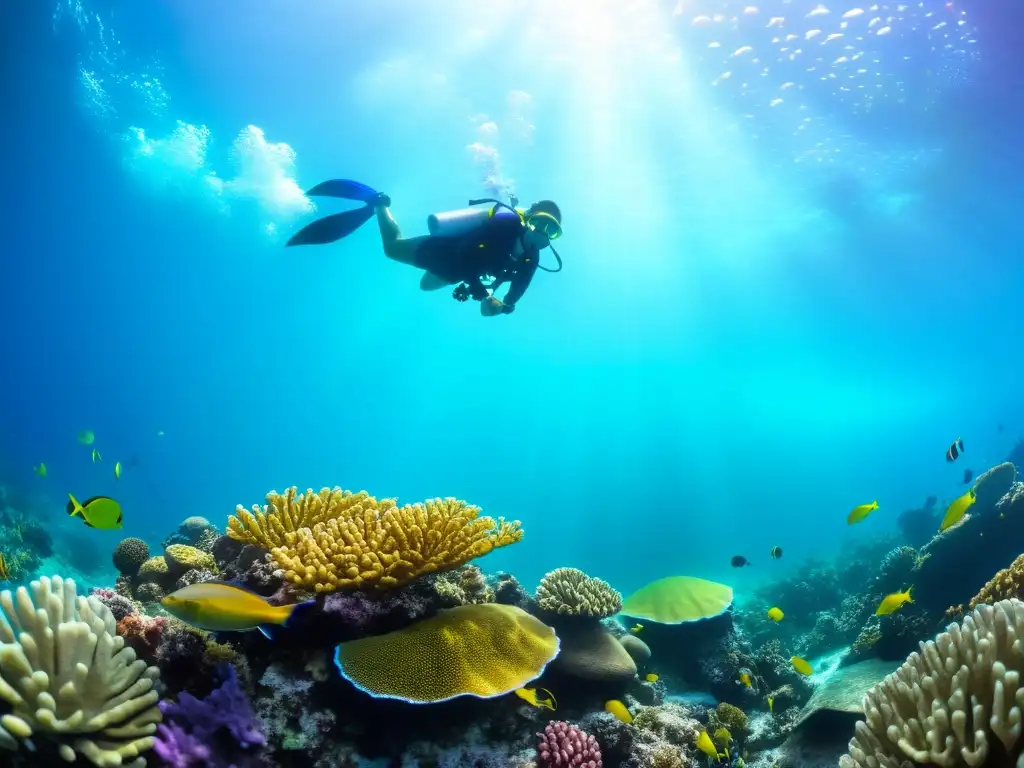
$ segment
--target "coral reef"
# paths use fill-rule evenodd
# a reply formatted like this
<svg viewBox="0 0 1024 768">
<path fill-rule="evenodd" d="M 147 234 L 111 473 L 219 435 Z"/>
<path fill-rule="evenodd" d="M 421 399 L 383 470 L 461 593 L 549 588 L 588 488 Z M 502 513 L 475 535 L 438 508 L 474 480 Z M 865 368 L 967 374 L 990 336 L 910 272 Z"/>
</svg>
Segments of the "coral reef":
<svg viewBox="0 0 1024 768">
<path fill-rule="evenodd" d="M 454 569 L 493 550 L 520 541 L 523 534 L 520 523 L 479 516 L 479 509 L 454 499 L 435 499 L 421 504 L 399 507 L 391 498 L 379 502 L 362 492 L 355 494 L 337 488 L 299 494 L 294 486 L 283 495 L 273 492 L 267 495 L 267 506 L 251 513 L 241 508 L 229 520 L 229 537 L 268 547 L 290 582 L 324 592 L 359 588 L 393 589 L 426 574 Z"/>
<path fill-rule="evenodd" d="M 186 693 L 179 695 L 177 703 L 167 700 L 159 702 L 165 721 L 158 728 L 153 750 L 170 766 L 188 766 L 196 763 L 217 768 L 240 765 L 240 761 L 264 746 L 266 742 L 246 695 L 239 686 L 234 667 L 225 664 L 220 668 L 221 684 L 201 701 Z M 222 733 L 229 738 L 218 738 Z"/>
<path fill-rule="evenodd" d="M 192 516 L 187 518 L 181 523 L 176 531 L 170 535 L 161 544 L 166 549 L 169 545 L 182 544 L 208 551 L 208 549 L 201 545 L 219 536 L 216 528 L 207 518 L 200 516 Z"/>
<path fill-rule="evenodd" d="M 920 653 L 913 653 L 902 666 L 865 695 L 866 721 L 857 723 L 848 754 L 840 759 L 841 768 L 877 767 L 894 768 L 911 765 L 981 766 L 989 754 L 1004 755 L 993 764 L 1015 764 L 1021 753 L 1019 711 L 1013 702 L 1021 695 L 1020 675 L 1024 668 L 1019 651 L 1019 638 L 1024 632 L 1024 603 L 1014 599 L 977 607 L 960 625 L 953 624 L 933 641 L 921 644 Z"/>
<path fill-rule="evenodd" d="M 21 745 L 35 752 L 43 741 L 51 740 L 62 758 L 70 762 L 80 755 L 99 768 L 125 764 L 145 767 L 146 760 L 138 756 L 153 746 L 153 734 L 160 719 L 154 682 L 159 677 L 156 669 L 139 660 L 115 632 L 115 620 L 109 609 L 96 596 L 80 597 L 72 579 L 42 578 L 15 592 L 0 592 L 0 605 L 4 614 L 0 622 L 0 698 L 6 702 L 7 712 L 0 721 L 0 749 L 18 750 Z"/>
<path fill-rule="evenodd" d="M 979 593 L 972 598 L 968 606 L 968 610 L 973 610 L 980 604 L 997 602 L 1005 599 L 1021 597 L 1021 590 L 1024 585 L 1024 553 L 1015 559 L 1008 567 L 997 572 L 993 578 L 983 586 Z M 962 605 L 958 612 L 963 613 Z"/>
<path fill-rule="evenodd" d="M 560 568 L 546 574 L 542 579 L 535 595 L 535 599 L 539 607 L 544 611 L 559 615 L 604 618 L 614 615 L 620 611 L 622 606 L 622 596 L 605 581 L 589 576 L 581 570 L 573 568 Z"/>
<path fill-rule="evenodd" d="M 388 634 L 364 638 L 339 645 L 336 654 L 336 663 L 343 676 L 359 688 L 375 697 L 415 702 L 440 702 L 461 696 L 493 697 L 508 693 L 539 677 L 549 662 L 559 653 L 559 642 L 553 630 L 519 608 L 497 604 L 480 604 L 445 610 L 433 617 Z"/>
<path fill-rule="evenodd" d="M 576 726 L 562 721 L 552 721 L 545 728 L 543 733 L 538 733 L 537 759 L 539 768 L 576 768 L 602 768 L 602 761 L 600 749 L 594 737 L 588 735 Z"/>
</svg>

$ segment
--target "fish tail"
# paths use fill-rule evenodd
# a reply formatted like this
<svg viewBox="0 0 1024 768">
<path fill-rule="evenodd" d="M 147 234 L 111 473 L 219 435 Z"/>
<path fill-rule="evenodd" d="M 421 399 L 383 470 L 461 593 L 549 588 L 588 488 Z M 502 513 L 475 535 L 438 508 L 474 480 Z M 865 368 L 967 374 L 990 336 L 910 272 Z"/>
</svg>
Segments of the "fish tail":
<svg viewBox="0 0 1024 768">
<path fill-rule="evenodd" d="M 67 513 L 69 516 L 82 515 L 83 511 L 83 507 L 73 495 L 74 494 L 69 493 L 69 501 L 67 505 Z"/>
<path fill-rule="evenodd" d="M 914 601 L 912 598 L 911 593 L 914 588 L 913 584 L 911 586 L 907 588 L 906 593 L 908 602 L 913 603 Z"/>
<path fill-rule="evenodd" d="M 306 614 L 317 604 L 317 600 L 309 600 L 304 602 L 298 603 L 290 606 L 286 606 L 288 609 L 281 624 L 287 628 L 302 620 L 302 616 Z"/>
</svg>

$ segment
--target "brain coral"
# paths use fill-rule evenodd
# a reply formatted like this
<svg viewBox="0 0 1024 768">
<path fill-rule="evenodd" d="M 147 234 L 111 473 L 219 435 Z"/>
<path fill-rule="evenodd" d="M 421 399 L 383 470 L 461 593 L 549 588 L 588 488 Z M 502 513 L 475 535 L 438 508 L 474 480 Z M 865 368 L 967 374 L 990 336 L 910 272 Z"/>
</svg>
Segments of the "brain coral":
<svg viewBox="0 0 1024 768">
<path fill-rule="evenodd" d="M 398 507 L 393 499 L 379 501 L 363 493 L 353 494 L 334 488 L 297 495 L 294 486 L 284 496 L 274 493 L 267 495 L 268 506 L 251 514 L 243 510 L 229 520 L 229 536 L 262 545 L 273 544 L 272 554 L 289 581 L 323 592 L 358 588 L 393 589 L 428 573 L 451 570 L 498 548 L 520 541 L 523 534 L 520 523 L 479 516 L 480 510 L 455 499 L 436 499 L 420 504 Z"/>
<path fill-rule="evenodd" d="M 1020 650 L 1024 629 L 1024 603 L 1015 599 L 979 606 L 959 624 L 953 624 L 933 641 L 921 644 L 919 652 L 912 653 L 904 664 L 867 693 L 864 700 L 866 721 L 857 723 L 848 753 L 840 759 L 840 768 L 904 768 L 915 765 L 933 765 L 945 768 L 1021 765 L 1024 751 L 1020 738 L 1024 689 L 1020 688 L 1024 659 Z"/>
<path fill-rule="evenodd" d="M 334 658 L 342 676 L 373 697 L 398 699 L 417 703 L 437 703 L 461 696 L 494 697 L 514 691 L 542 674 L 547 664 L 559 653 L 559 642 L 553 629 L 517 607 L 491 603 L 464 606 L 442 611 L 435 616 L 397 631 L 340 644 Z"/>
<path fill-rule="evenodd" d="M 137 574 L 141 565 L 149 559 L 150 555 L 148 545 L 142 539 L 130 537 L 121 540 L 115 548 L 112 555 L 113 563 L 119 572 L 124 575 L 133 576 Z"/>
<path fill-rule="evenodd" d="M 540 582 L 535 598 L 539 606 L 546 611 L 563 615 L 597 618 L 605 618 L 618 613 L 622 605 L 622 596 L 605 581 L 589 576 L 581 570 L 573 568 L 559 568 L 546 574 Z"/>
</svg>

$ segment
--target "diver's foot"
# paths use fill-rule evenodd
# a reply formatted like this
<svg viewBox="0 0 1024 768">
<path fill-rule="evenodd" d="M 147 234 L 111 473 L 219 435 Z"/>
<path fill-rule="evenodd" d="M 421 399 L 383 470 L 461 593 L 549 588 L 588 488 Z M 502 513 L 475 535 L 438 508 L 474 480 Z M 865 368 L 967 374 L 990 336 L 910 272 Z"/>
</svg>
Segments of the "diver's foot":
<svg viewBox="0 0 1024 768">
<path fill-rule="evenodd" d="M 370 202 L 370 206 L 376 209 L 383 208 L 389 208 L 392 202 L 390 197 L 383 193 L 378 193 L 375 199 Z"/>
</svg>

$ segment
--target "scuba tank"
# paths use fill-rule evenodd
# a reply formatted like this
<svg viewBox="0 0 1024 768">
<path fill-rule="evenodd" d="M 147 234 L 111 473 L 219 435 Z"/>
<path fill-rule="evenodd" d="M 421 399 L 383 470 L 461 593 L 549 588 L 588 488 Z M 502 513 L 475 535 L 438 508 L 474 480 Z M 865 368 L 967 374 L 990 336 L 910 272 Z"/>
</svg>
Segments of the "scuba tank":
<svg viewBox="0 0 1024 768">
<path fill-rule="evenodd" d="M 450 211 L 432 214 L 427 219 L 428 233 L 433 236 L 454 237 L 465 233 L 483 224 L 491 218 L 518 218 L 521 214 L 502 203 L 491 200 L 470 201 L 471 207 Z M 497 204 L 487 207 L 480 206 L 484 202 Z"/>
</svg>

